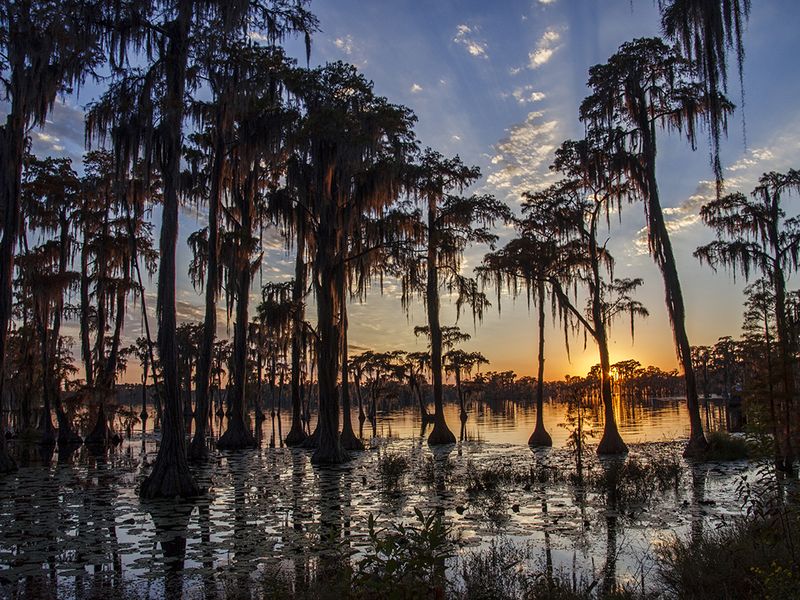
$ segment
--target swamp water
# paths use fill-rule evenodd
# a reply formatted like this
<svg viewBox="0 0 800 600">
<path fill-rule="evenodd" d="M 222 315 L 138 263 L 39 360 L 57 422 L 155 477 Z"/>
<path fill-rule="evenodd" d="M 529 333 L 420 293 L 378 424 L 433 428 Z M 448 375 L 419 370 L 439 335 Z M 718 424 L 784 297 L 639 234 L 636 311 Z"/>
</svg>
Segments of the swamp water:
<svg viewBox="0 0 800 600">
<path fill-rule="evenodd" d="M 208 464 L 194 471 L 208 494 L 193 504 L 140 503 L 135 490 L 157 454 L 157 434 L 137 432 L 103 457 L 94 457 L 84 447 L 70 457 L 41 457 L 38 447 L 11 447 L 21 469 L 0 481 L 0 598 L 210 597 L 231 587 L 259 589 L 265 572 L 281 571 L 302 579 L 311 577 L 326 552 L 357 555 L 369 547 L 368 520 L 372 514 L 379 525 L 416 522 L 415 508 L 426 514 L 437 510 L 451 529 L 457 555 L 463 556 L 498 543 L 510 542 L 525 550 L 525 567 L 533 571 L 550 569 L 589 581 L 616 581 L 657 587 L 654 552 L 671 535 L 689 536 L 719 525 L 742 511 L 736 488 L 751 469 L 746 462 L 692 464 L 679 456 L 689 427 L 685 404 L 677 398 L 630 403 L 618 411 L 621 433 L 631 447 L 628 466 L 656 465 L 654 476 L 615 485 L 621 462 L 598 460 L 591 445 L 584 453 L 583 484 L 575 481 L 575 453 L 567 447 L 566 404 L 546 403 L 544 420 L 555 444 L 552 449 L 532 451 L 525 445 L 535 422 L 535 409 L 511 403 L 473 406 L 459 443 L 446 449 L 431 450 L 420 435 L 421 423 L 413 408 L 379 415 L 374 438 L 368 421 L 363 432 L 367 450 L 340 468 L 318 468 L 310 464 L 310 451 L 269 446 L 270 419 L 265 420 L 260 449 L 235 454 L 215 452 Z M 712 429 L 725 429 L 726 415 L 723 405 L 711 403 L 704 416 Z M 586 428 L 601 431 L 599 407 L 586 415 Z M 446 406 L 448 422 L 458 434 L 457 407 Z M 285 413 L 280 429 L 289 431 Z"/>
</svg>

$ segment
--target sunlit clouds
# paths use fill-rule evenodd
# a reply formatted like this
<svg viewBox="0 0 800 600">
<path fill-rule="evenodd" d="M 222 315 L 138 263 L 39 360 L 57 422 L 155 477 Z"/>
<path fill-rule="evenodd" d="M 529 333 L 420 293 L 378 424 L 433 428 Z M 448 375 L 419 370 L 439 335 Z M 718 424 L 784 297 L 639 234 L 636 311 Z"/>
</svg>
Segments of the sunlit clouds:
<svg viewBox="0 0 800 600">
<path fill-rule="evenodd" d="M 487 45 L 485 41 L 479 40 L 476 36 L 478 29 L 477 27 L 471 27 L 465 24 L 459 24 L 456 29 L 456 34 L 453 40 L 456 43 L 464 46 L 467 50 L 469 54 L 475 57 L 488 58 L 487 51 Z"/>
<path fill-rule="evenodd" d="M 349 56 L 353 51 L 353 40 L 351 35 L 347 35 L 343 37 L 339 37 L 334 40 L 334 45 L 345 54 Z"/>
<path fill-rule="evenodd" d="M 548 169 L 559 139 L 559 120 L 546 118 L 543 112 L 535 111 L 529 113 L 525 121 L 508 129 L 507 135 L 494 146 L 495 153 L 491 160 L 492 165 L 485 183 L 506 196 L 509 202 L 518 202 L 523 192 L 537 189 L 553 178 Z"/>
<path fill-rule="evenodd" d="M 537 43 L 536 48 L 531 51 L 528 56 L 529 60 L 529 68 L 536 69 L 549 62 L 555 53 L 561 46 L 559 43 L 561 39 L 561 33 L 555 29 L 551 28 L 545 31 Z"/>
<path fill-rule="evenodd" d="M 512 95 L 520 104 L 539 102 L 546 98 L 546 94 L 540 91 L 536 91 L 533 85 L 526 85 L 524 86 L 518 87 L 513 90 Z"/>
</svg>

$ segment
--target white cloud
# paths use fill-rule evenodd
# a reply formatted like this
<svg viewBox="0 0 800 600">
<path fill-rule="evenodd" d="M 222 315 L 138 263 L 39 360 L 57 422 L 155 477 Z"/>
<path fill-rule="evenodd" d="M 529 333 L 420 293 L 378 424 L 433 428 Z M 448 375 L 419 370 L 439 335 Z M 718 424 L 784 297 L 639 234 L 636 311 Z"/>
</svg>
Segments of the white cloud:
<svg viewBox="0 0 800 600">
<path fill-rule="evenodd" d="M 559 139 L 559 123 L 556 119 L 546 120 L 542 111 L 529 112 L 525 121 L 509 129 L 506 137 L 499 141 L 494 147 L 495 154 L 490 159 L 492 166 L 486 181 L 487 186 L 499 193 L 503 193 L 510 201 L 519 201 L 522 192 L 540 189 L 552 181 L 555 175 L 548 170 Z"/>
<path fill-rule="evenodd" d="M 548 5 L 553 4 L 557 1 L 555 0 L 537 0 L 539 4 L 544 5 Z"/>
<path fill-rule="evenodd" d="M 413 83 L 411 86 L 410 91 L 412 93 L 418 93 L 422 91 L 423 91 L 423 87 L 417 83 Z"/>
<path fill-rule="evenodd" d="M 43 128 L 32 131 L 32 150 L 34 154 L 41 156 L 51 155 L 68 157 L 72 159 L 74 168 L 79 168 L 80 161 L 84 150 L 84 113 L 80 107 L 62 102 L 57 100 Z"/>
<path fill-rule="evenodd" d="M 339 49 L 343 51 L 348 56 L 352 54 L 353 48 L 353 41 L 352 36 L 349 34 L 343 37 L 339 37 L 334 40 L 334 45 Z"/>
<path fill-rule="evenodd" d="M 533 85 L 526 85 L 513 89 L 512 96 L 521 104 L 537 102 L 544 100 L 546 96 L 543 92 L 535 91 Z"/>
<path fill-rule="evenodd" d="M 456 34 L 453 40 L 456 43 L 465 46 L 470 55 L 483 58 L 488 58 L 487 52 L 487 46 L 486 42 L 475 38 L 475 36 L 478 32 L 478 27 L 471 27 L 465 24 L 459 24 L 456 29 Z"/>
<path fill-rule="evenodd" d="M 731 174 L 725 177 L 725 192 L 740 191 L 748 195 L 756 185 L 762 173 L 773 170 L 781 171 L 791 166 L 793 158 L 800 149 L 800 144 L 794 136 L 800 127 L 795 122 L 794 127 L 790 125 L 784 133 L 773 141 L 772 148 L 763 147 L 752 149 L 724 170 Z M 695 192 L 677 206 L 664 208 L 665 223 L 670 234 L 679 234 L 701 224 L 700 210 L 702 206 L 716 198 L 716 183 L 712 180 L 700 180 Z M 634 242 L 634 254 L 648 254 L 647 229 L 643 228 L 637 232 Z"/>
<path fill-rule="evenodd" d="M 560 47 L 559 42 L 561 39 L 561 34 L 556 30 L 551 28 L 546 30 L 538 42 L 536 48 L 529 53 L 529 68 L 536 69 L 549 62 L 553 55 Z"/>
</svg>

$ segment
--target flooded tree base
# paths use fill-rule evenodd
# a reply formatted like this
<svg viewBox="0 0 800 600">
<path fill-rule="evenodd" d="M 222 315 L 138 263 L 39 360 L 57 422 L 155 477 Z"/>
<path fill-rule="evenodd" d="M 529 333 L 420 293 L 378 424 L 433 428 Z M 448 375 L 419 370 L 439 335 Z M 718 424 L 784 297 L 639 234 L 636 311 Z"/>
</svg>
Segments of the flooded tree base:
<svg viewBox="0 0 800 600">
<path fill-rule="evenodd" d="M 317 465 L 338 465 L 349 461 L 351 458 L 350 454 L 343 449 L 340 443 L 325 447 L 319 445 L 311 457 L 311 463 Z"/>
<path fill-rule="evenodd" d="M 552 438 L 543 425 L 537 425 L 530 437 L 527 444 L 531 447 L 552 447 L 553 443 Z"/>
<path fill-rule="evenodd" d="M 287 447 L 294 447 L 302 445 L 308 436 L 304 431 L 302 425 L 299 423 L 293 423 L 291 428 L 284 442 Z"/>
<path fill-rule="evenodd" d="M 455 436 L 447 426 L 443 419 L 436 419 L 434 422 L 434 426 L 428 439 L 428 446 L 438 446 L 451 444 L 455 444 L 456 440 Z"/>
<path fill-rule="evenodd" d="M 257 445 L 256 439 L 246 426 L 243 419 L 234 417 L 228 424 L 228 428 L 225 432 L 219 439 L 217 443 L 217 448 L 221 450 L 242 450 L 250 448 L 255 448 Z"/>
<path fill-rule="evenodd" d="M 168 499 L 181 498 L 195 498 L 201 494 L 201 490 L 188 468 L 185 464 L 181 464 L 172 457 L 168 459 L 157 459 L 151 473 L 143 481 L 139 490 L 140 497 L 145 500 L 152 500 L 162 498 Z"/>
<path fill-rule="evenodd" d="M 619 455 L 628 453 L 629 449 L 627 445 L 623 440 L 618 430 L 614 427 L 605 429 L 603 435 L 597 448 L 597 454 L 602 456 Z"/>
<path fill-rule="evenodd" d="M 202 462 L 208 460 L 210 454 L 208 446 L 208 440 L 206 435 L 199 435 L 195 434 L 187 449 L 187 457 L 190 461 L 197 462 Z"/>
<path fill-rule="evenodd" d="M 3 446 L 0 450 L 0 474 L 4 474 L 11 473 L 17 471 L 17 466 L 15 461 L 11 457 Z"/>
<path fill-rule="evenodd" d="M 691 437 L 683 452 L 683 456 L 687 458 L 701 458 L 709 452 L 710 446 L 705 436 L 702 433 L 699 435 Z"/>
<path fill-rule="evenodd" d="M 345 427 L 340 436 L 340 443 L 343 449 L 347 451 L 363 451 L 365 448 L 362 442 L 355 434 L 351 428 Z"/>
</svg>

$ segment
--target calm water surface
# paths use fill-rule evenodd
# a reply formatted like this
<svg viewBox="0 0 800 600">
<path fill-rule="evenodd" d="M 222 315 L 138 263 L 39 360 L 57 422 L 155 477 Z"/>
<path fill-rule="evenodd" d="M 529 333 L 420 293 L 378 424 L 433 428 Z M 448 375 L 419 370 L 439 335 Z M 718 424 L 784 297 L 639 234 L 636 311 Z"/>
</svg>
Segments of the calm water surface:
<svg viewBox="0 0 800 600">
<path fill-rule="evenodd" d="M 158 433 L 136 431 L 121 447 L 102 457 L 94 457 L 83 447 L 71 457 L 41 457 L 39 448 L 14 447 L 20 471 L 0 481 L 0 598 L 91 598 L 124 590 L 134 597 L 171 597 L 202 598 L 236 583 L 257 585 L 264 572 L 280 570 L 307 578 L 330 543 L 359 552 L 367 545 L 367 518 L 373 514 L 381 524 L 414 521 L 414 510 L 442 512 L 462 555 L 505 538 L 526 547 L 531 570 L 551 566 L 593 580 L 610 571 L 618 580 L 655 585 L 653 551 L 668 535 L 689 535 L 717 525 L 742 511 L 735 489 L 750 467 L 744 462 L 694 465 L 682 460 L 683 475 L 663 493 L 648 501 L 609 506 L 600 490 L 559 482 L 541 483 L 528 477 L 532 469 L 540 473 L 574 471 L 574 456 L 567 447 L 566 404 L 546 403 L 544 417 L 555 448 L 532 452 L 526 444 L 536 419 L 533 408 L 510 403 L 470 404 L 470 418 L 460 433 L 456 406 L 446 407 L 448 422 L 462 441 L 448 449 L 432 451 L 421 436 L 421 423 L 413 408 L 380 415 L 374 431 L 368 421 L 362 435 L 368 449 L 343 467 L 322 469 L 311 465 L 309 451 L 270 447 L 272 425 L 266 420 L 259 450 L 235 454 L 215 453 L 210 463 L 194 471 L 209 493 L 195 504 L 140 503 L 135 490 L 156 456 Z M 686 409 L 681 399 L 661 399 L 617 407 L 621 433 L 631 446 L 629 458 L 645 462 L 665 456 L 678 456 L 689 426 Z M 378 464 L 386 454 L 404 455 L 411 465 L 395 487 L 378 477 Z M 490 489 L 478 490 L 469 484 L 487 470 L 516 474 Z M 711 403 L 704 415 L 711 428 L 725 428 L 727 418 L 723 405 Z M 598 406 L 587 413 L 587 429 L 602 430 Z M 588 451 L 588 468 L 600 473 L 605 467 Z M 288 415 L 282 414 L 281 431 L 288 432 Z"/>
</svg>

